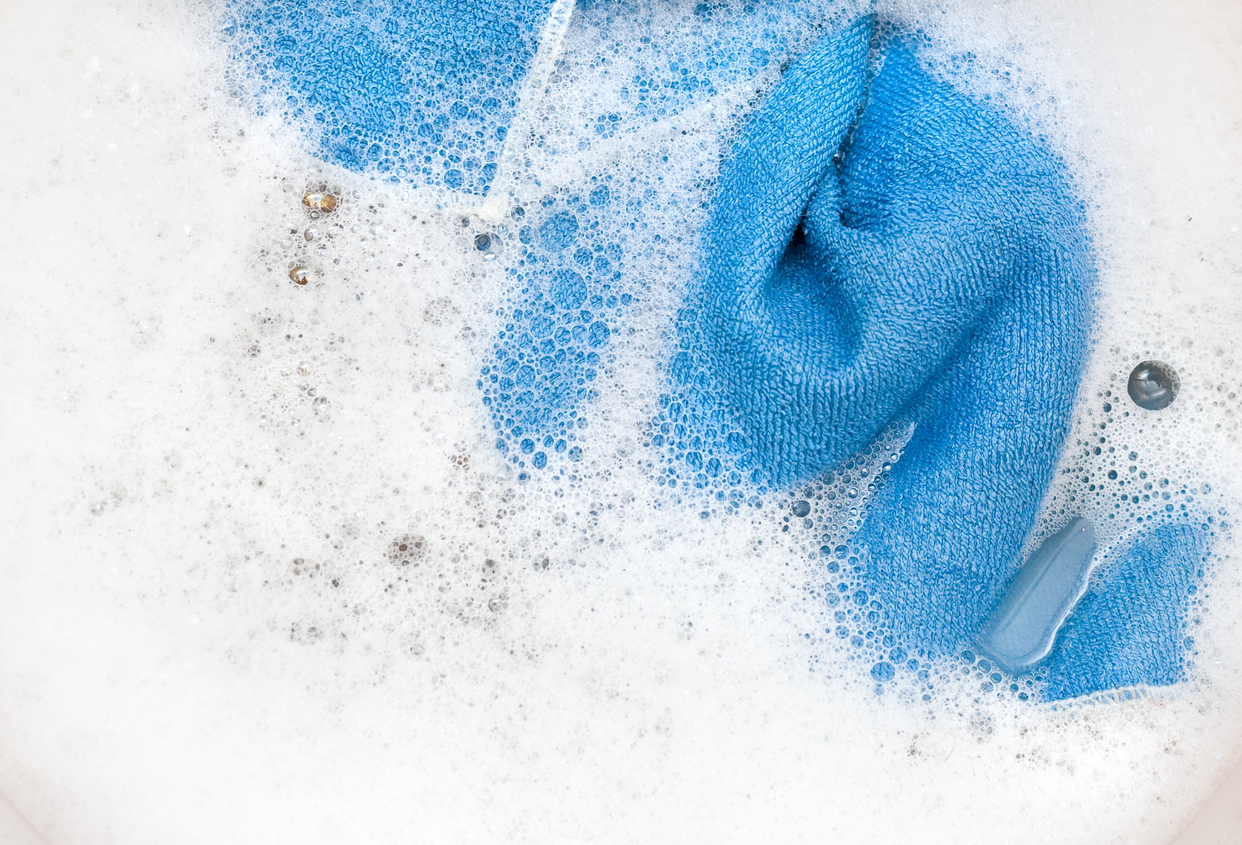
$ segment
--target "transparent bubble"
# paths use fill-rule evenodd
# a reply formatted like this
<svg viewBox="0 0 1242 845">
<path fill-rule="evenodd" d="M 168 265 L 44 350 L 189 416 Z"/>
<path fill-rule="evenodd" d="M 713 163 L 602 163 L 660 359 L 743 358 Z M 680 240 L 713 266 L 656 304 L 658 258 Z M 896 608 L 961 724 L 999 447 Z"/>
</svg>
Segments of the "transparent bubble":
<svg viewBox="0 0 1242 845">
<path fill-rule="evenodd" d="M 885 682 L 893 679 L 895 675 L 895 670 L 891 663 L 884 661 L 880 661 L 873 665 L 871 672 L 873 679 L 879 682 Z"/>
<path fill-rule="evenodd" d="M 296 265 L 289 270 L 288 277 L 294 283 L 300 286 L 306 286 L 312 279 L 312 273 L 309 268 L 301 265 Z"/>
<path fill-rule="evenodd" d="M 1139 407 L 1149 410 L 1161 410 L 1169 406 L 1174 400 L 1180 388 L 1180 381 L 1174 369 L 1168 364 L 1158 361 L 1144 361 L 1135 367 L 1130 375 L 1127 388 L 1130 397 Z"/>
<path fill-rule="evenodd" d="M 794 516 L 799 518 L 806 517 L 810 512 L 810 505 L 808 501 L 804 500 L 798 500 L 793 503 L 791 509 Z"/>
</svg>

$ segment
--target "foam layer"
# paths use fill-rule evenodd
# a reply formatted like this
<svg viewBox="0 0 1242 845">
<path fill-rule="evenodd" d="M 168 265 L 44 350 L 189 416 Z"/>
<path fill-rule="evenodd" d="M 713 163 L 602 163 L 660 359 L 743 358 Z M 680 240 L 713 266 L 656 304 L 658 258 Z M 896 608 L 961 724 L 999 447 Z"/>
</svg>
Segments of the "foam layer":
<svg viewBox="0 0 1242 845">
<path fill-rule="evenodd" d="M 671 6 L 627 17 L 606 3 L 579 6 L 513 172 L 502 208 L 436 209 L 417 193 L 319 162 L 281 119 L 228 92 L 221 8 L 191 18 L 139 4 L 84 15 L 61 9 L 6 21 L 6 110 L 24 117 L 1 131 L 16 172 L 2 222 L 16 248 L 8 257 L 2 444 L 4 563 L 0 788 L 51 841 L 384 841 L 424 830 L 433 839 L 779 840 L 1159 842 L 1172 833 L 1239 750 L 1236 606 L 1242 599 L 1227 522 L 1237 500 L 1239 384 L 1230 344 L 1242 311 L 1220 281 L 1232 275 L 1235 138 L 1193 99 L 1230 77 L 1231 9 L 1110 20 L 1102 11 L 895 7 L 885 14 L 928 34 L 922 61 L 962 90 L 994 100 L 1066 157 L 1086 198 L 1101 266 L 1100 316 L 1070 439 L 1028 552 L 1079 513 L 1097 525 L 1103 575 L 1123 559 L 1148 518 L 1186 507 L 1218 533 L 1186 623 L 1194 639 L 1187 681 L 1162 691 L 1122 691 L 1115 701 L 1036 706 L 1037 684 L 1012 691 L 980 660 L 934 660 L 877 688 L 857 649 L 835 635 L 820 525 L 849 536 L 866 516 L 872 479 L 899 463 L 909 431 L 898 429 L 812 485 L 717 500 L 653 481 L 661 455 L 646 443 L 663 380 L 670 321 L 687 288 L 720 154 L 790 58 L 855 9 L 798 7 L 791 14 Z M 540 473 L 510 460 L 523 447 L 477 385 L 518 324 L 520 238 L 570 211 L 579 229 L 558 255 L 584 280 L 546 298 L 601 297 L 609 328 L 587 396 L 568 396 L 580 461 L 552 447 Z M 1130 370 L 1149 358 L 1170 362 L 1182 379 L 1177 401 L 1159 413 L 1126 404 Z M 714 49 L 720 31 L 769 51 L 752 73 L 670 66 L 669 55 Z M 575 257 L 580 247 L 608 260 L 621 279 L 590 278 Z M 308 214 L 307 190 L 340 198 L 330 214 Z"/>
</svg>

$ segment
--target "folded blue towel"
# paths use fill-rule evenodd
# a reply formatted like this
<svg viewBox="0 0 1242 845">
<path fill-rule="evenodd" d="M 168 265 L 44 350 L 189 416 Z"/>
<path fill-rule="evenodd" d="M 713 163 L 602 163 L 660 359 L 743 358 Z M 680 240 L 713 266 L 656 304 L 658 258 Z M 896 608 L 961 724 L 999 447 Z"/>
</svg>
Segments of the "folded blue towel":
<svg viewBox="0 0 1242 845">
<path fill-rule="evenodd" d="M 705 234 L 703 284 L 679 324 L 681 343 L 673 370 L 689 407 L 706 409 L 691 431 L 723 415 L 740 460 L 761 483 L 786 484 L 807 479 L 841 462 L 897 420 L 914 426 L 903 457 L 877 493 L 854 543 L 866 566 L 857 583 L 881 604 L 885 628 L 899 640 L 933 655 L 952 654 L 972 644 L 1021 563 L 1020 554 L 1066 437 L 1086 351 L 1094 270 L 1082 214 L 1060 162 L 1002 117 L 930 77 L 907 50 L 895 45 L 878 56 L 875 73 L 868 70 L 871 21 L 862 21 L 823 41 L 792 67 L 739 139 L 721 172 L 714 212 Z"/>
</svg>

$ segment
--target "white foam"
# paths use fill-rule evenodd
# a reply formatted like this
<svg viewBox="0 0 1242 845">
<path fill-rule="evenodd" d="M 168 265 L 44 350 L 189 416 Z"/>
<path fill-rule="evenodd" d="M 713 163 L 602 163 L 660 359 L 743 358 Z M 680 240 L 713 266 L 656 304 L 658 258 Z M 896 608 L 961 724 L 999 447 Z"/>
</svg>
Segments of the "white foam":
<svg viewBox="0 0 1242 845">
<path fill-rule="evenodd" d="M 0 560 L 7 578 L 0 613 L 0 788 L 50 842 L 484 840 L 993 842 L 1164 841 L 1242 749 L 1236 617 L 1242 595 L 1231 538 L 1222 538 L 1201 609 L 1193 683 L 1127 701 L 1040 708 L 980 692 L 978 677 L 940 678 L 931 704 L 910 688 L 878 698 L 845 652 L 819 641 L 823 608 L 805 592 L 824 576 L 774 503 L 708 518 L 653 484 L 640 434 L 660 388 L 664 335 L 694 261 L 695 236 L 722 142 L 778 67 L 679 100 L 665 119 L 624 121 L 610 139 L 584 125 L 608 109 L 630 115 L 621 95 L 636 29 L 670 30 L 670 54 L 707 37 L 681 12 L 653 9 L 650 21 L 608 21 L 601 10 L 572 20 L 547 95 L 527 118 L 535 138 L 508 186 L 524 201 L 610 175 L 622 199 L 646 198 L 625 241 L 628 283 L 641 293 L 612 349 L 578 470 L 521 483 L 496 449 L 475 380 L 505 297 L 515 235 L 498 210 L 435 210 L 399 189 L 315 163 L 288 128 L 257 118 L 219 87 L 227 54 L 201 15 L 133 2 L 84 11 L 51 4 L 6 12 L 4 131 L 7 319 L 0 360 L 8 397 L 0 414 Z M 1167 413 L 1116 419 L 1114 441 L 1141 450 L 1145 472 L 1212 486 L 1212 507 L 1237 511 L 1239 382 L 1231 341 L 1242 318 L 1236 275 L 1237 135 L 1230 116 L 1200 104 L 1231 91 L 1230 5 L 1138 16 L 1096 4 L 1047 8 L 896 5 L 890 13 L 929 32 L 936 71 L 1000 101 L 1065 155 L 1088 197 L 1102 269 L 1101 323 L 1081 399 L 1080 426 L 1095 425 L 1107 389 L 1122 406 L 1128 369 L 1152 356 L 1178 367 L 1183 391 Z M 301 194 L 324 180 L 345 200 L 336 215 L 310 221 Z M 427 548 L 417 567 L 391 564 L 388 546 L 401 535 L 420 535 Z M 795 54 L 814 33 L 773 13 L 769 26 Z M 499 235 L 495 260 L 473 247 L 478 233 Z M 291 266 L 311 267 L 311 284 L 290 284 Z M 974 50 L 974 66 L 955 69 L 949 56 Z M 1072 492 L 1067 484 L 1049 494 L 1049 514 Z"/>
</svg>

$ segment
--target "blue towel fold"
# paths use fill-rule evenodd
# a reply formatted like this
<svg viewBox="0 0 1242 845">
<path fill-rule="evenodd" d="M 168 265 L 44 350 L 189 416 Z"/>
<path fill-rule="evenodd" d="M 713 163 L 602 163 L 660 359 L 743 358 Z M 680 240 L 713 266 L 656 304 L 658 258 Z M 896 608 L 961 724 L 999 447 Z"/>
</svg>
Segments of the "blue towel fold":
<svg viewBox="0 0 1242 845">
<path fill-rule="evenodd" d="M 680 323 L 680 349 L 673 367 L 687 406 L 705 409 L 692 430 L 723 414 L 741 463 L 770 485 L 805 480 L 847 458 L 895 420 L 913 424 L 913 435 L 854 540 L 867 566 L 857 586 L 875 594 L 893 635 L 932 654 L 950 654 L 971 644 L 1021 562 L 1019 555 L 1067 434 L 1086 350 L 1094 272 L 1082 214 L 1060 162 L 999 115 L 930 77 L 907 50 L 895 46 L 878 55 L 874 74 L 867 70 L 872 23 L 865 20 L 822 42 L 792 67 L 738 140 L 722 169 L 714 212 L 705 234 L 702 285 Z"/>
</svg>

